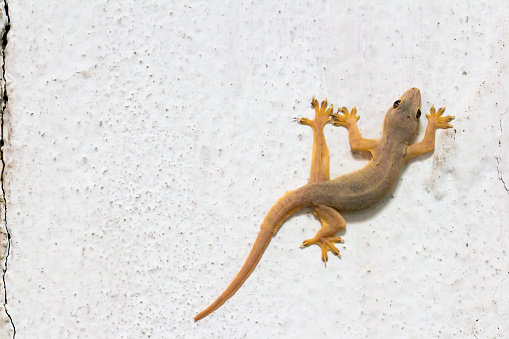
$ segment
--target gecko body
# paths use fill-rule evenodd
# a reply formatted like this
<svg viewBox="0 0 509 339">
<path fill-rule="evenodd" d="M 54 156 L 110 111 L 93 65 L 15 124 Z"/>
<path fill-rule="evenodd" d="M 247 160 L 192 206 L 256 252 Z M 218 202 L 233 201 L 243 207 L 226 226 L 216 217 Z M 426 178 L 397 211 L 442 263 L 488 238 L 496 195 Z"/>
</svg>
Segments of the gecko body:
<svg viewBox="0 0 509 339">
<path fill-rule="evenodd" d="M 334 235 L 346 227 L 346 222 L 340 213 L 357 212 L 376 205 L 389 193 L 397 180 L 401 169 L 410 159 L 434 149 L 436 128 L 452 128 L 449 122 L 455 117 L 442 115 L 446 107 L 437 110 L 433 106 L 427 116 L 428 122 L 423 141 L 410 145 L 410 141 L 418 129 L 421 112 L 421 96 L 418 88 L 410 88 L 388 110 L 384 119 L 382 136 L 379 140 L 362 138 L 357 125 L 358 115 L 355 107 L 350 111 L 344 107 L 334 114 L 332 105 L 329 109 L 326 100 L 319 105 L 317 100 L 313 97 L 312 106 L 315 110 L 314 120 L 303 118 L 297 120 L 302 124 L 310 126 L 313 130 L 313 148 L 310 179 L 308 183 L 302 187 L 286 193 L 271 209 L 261 224 L 259 233 L 251 251 L 240 271 L 223 293 L 209 306 L 195 317 L 195 321 L 202 319 L 217 309 L 238 290 L 258 263 L 271 238 L 287 218 L 304 207 L 311 207 L 323 226 L 313 238 L 305 240 L 301 246 L 305 247 L 314 244 L 320 245 L 322 252 L 322 260 L 325 264 L 328 259 L 328 251 L 341 256 L 335 244 L 344 240 Z M 329 152 L 322 129 L 327 123 L 348 128 L 351 149 L 371 152 L 372 157 L 368 164 L 361 169 L 330 180 L 329 167 Z"/>
</svg>

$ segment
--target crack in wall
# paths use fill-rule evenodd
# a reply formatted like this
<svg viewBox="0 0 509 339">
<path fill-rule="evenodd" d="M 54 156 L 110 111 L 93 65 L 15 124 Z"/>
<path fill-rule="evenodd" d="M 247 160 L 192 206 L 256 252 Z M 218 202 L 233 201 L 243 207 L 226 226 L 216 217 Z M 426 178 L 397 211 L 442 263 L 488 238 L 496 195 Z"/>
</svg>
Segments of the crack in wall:
<svg viewBox="0 0 509 339">
<path fill-rule="evenodd" d="M 6 193 L 5 192 L 4 179 L 5 165 L 4 152 L 3 148 L 5 144 L 4 127 L 4 115 L 6 110 L 8 99 L 6 87 L 5 64 L 5 51 L 7 44 L 7 36 L 10 29 L 10 20 L 8 12 L 8 5 L 6 0 L 3 0 L 3 11 L 5 16 L 4 25 L 2 32 L 2 46 L 1 55 L 2 59 L 1 98 L 0 127 L 0 160 L 1 166 L 0 179 L 3 209 L 2 212 L 3 225 L 6 235 L 7 240 L 5 257 L 2 272 L 2 279 L 4 291 L 4 296 L 3 307 L 11 325 L 14 339 L 16 335 L 16 329 L 12 318 L 7 309 L 7 292 L 5 278 L 6 275 L 11 246 L 11 235 L 8 227 L 7 220 Z"/>
<path fill-rule="evenodd" d="M 509 194 L 509 189 L 505 182 L 500 169 L 500 157 L 502 146 L 502 138 L 503 134 L 502 121 L 502 116 L 505 114 L 500 114 L 499 119 L 500 132 L 499 143 L 499 155 L 496 157 L 497 165 L 498 179 L 502 182 L 505 189 L 508 194 Z M 505 111 L 507 112 L 509 109 Z"/>
</svg>

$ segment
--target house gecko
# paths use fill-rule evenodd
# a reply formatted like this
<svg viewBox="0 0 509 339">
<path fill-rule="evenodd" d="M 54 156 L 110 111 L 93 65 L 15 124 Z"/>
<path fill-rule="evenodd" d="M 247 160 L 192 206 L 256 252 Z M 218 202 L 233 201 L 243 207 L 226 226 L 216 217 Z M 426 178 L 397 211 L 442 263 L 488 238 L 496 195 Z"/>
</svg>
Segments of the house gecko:
<svg viewBox="0 0 509 339">
<path fill-rule="evenodd" d="M 315 111 L 314 120 L 303 118 L 297 119 L 301 124 L 310 126 L 313 131 L 313 144 L 310 179 L 306 185 L 293 191 L 287 192 L 270 210 L 263 221 L 253 247 L 240 271 L 223 293 L 209 306 L 194 317 L 195 322 L 202 319 L 217 309 L 233 295 L 242 285 L 256 266 L 270 241 L 285 220 L 291 215 L 305 207 L 311 207 L 321 223 L 321 227 L 314 237 L 304 241 L 301 246 L 305 247 L 315 244 L 321 247 L 321 259 L 326 265 L 329 250 L 335 255 L 341 256 L 335 244 L 344 240 L 334 234 L 346 227 L 346 221 L 340 213 L 357 212 L 376 205 L 389 193 L 397 180 L 401 169 L 410 159 L 434 149 L 436 128 L 446 129 L 453 127 L 449 123 L 455 117 L 443 115 L 445 107 L 436 111 L 433 105 L 427 115 L 428 123 L 423 140 L 414 144 L 409 144 L 418 129 L 421 112 L 421 96 L 418 88 L 411 88 L 402 95 L 388 110 L 384 118 L 382 136 L 379 140 L 362 138 L 357 126 L 358 114 L 355 106 L 351 111 L 344 107 L 333 113 L 333 105 L 328 109 L 327 98 L 320 105 L 314 97 L 311 104 Z M 323 131 L 324 126 L 329 122 L 335 126 L 345 126 L 348 130 L 351 149 L 371 152 L 372 157 L 368 164 L 361 169 L 330 180 L 329 165 L 329 152 Z"/>
</svg>

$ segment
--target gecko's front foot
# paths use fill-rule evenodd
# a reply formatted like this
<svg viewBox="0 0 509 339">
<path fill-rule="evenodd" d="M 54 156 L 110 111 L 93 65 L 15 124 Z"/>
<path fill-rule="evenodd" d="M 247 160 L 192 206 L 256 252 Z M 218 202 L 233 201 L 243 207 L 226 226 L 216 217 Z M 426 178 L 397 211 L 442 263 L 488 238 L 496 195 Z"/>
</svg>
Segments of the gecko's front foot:
<svg viewBox="0 0 509 339">
<path fill-rule="evenodd" d="M 318 101 L 313 97 L 311 105 L 315 110 L 315 117 L 313 120 L 305 118 L 298 118 L 297 121 L 302 124 L 310 126 L 313 128 L 323 128 L 331 119 L 331 115 L 333 111 L 333 105 L 329 108 L 327 108 L 328 104 L 326 99 L 319 105 Z"/>
<path fill-rule="evenodd" d="M 350 127 L 350 125 L 355 124 L 360 117 L 360 116 L 356 115 L 357 111 L 355 105 L 349 113 L 348 109 L 345 107 L 341 107 L 343 108 L 338 109 L 338 113 L 334 114 L 331 115 L 332 119 L 331 123 L 335 126 L 341 126 Z"/>
<path fill-rule="evenodd" d="M 315 244 L 320 245 L 322 252 L 321 260 L 326 264 L 328 260 L 328 251 L 331 251 L 335 255 L 341 258 L 341 255 L 337 247 L 333 244 L 345 241 L 340 237 L 329 236 L 327 237 L 321 237 L 317 235 L 315 237 L 306 240 L 302 243 L 301 247 L 306 247 Z"/>
<path fill-rule="evenodd" d="M 454 116 L 442 116 L 445 110 L 445 107 L 441 108 L 440 107 L 437 113 L 435 109 L 434 104 L 430 110 L 430 114 L 426 114 L 428 120 L 428 124 L 433 124 L 431 125 L 435 128 L 440 128 L 445 129 L 450 128 L 453 126 L 452 125 L 448 123 L 451 122 L 454 118 Z"/>
</svg>

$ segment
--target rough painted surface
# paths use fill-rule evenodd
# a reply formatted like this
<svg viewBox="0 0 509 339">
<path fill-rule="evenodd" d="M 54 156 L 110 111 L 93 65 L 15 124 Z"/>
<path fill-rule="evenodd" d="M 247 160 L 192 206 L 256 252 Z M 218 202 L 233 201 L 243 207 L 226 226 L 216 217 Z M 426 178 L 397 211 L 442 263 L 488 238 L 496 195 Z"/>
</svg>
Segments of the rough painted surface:
<svg viewBox="0 0 509 339">
<path fill-rule="evenodd" d="M 0 264 L 2 275 L 0 281 L 0 338 L 12 338 L 15 334 L 15 329 L 7 307 L 7 303 L 5 279 L 5 273 L 8 267 L 8 262 L 10 254 L 10 234 L 6 217 L 6 205 L 4 181 L 5 167 L 3 148 L 0 151 L 0 243 Z M 5 55 L 6 37 L 9 30 L 9 20 L 7 6 L 5 1 L 0 1 L 0 35 L 1 39 L 0 62 L 1 75 L 0 79 L 0 132 L 2 141 L 0 147 L 3 147 L 4 137 L 4 120 L 7 102 L 5 74 Z"/>
<path fill-rule="evenodd" d="M 6 278 L 8 309 L 20 338 L 89 337 L 93 338 L 238 337 L 500 337 L 509 331 L 508 211 L 509 207 L 509 112 L 508 79 L 509 5 L 501 1 L 419 4 L 401 1 L 384 2 L 358 1 L 340 5 L 320 2 L 298 2 L 226 4 L 219 2 L 154 2 L 52 1 L 9 2 L 10 29 L 6 55 L 8 103 L 4 129 L 5 187 L 12 246 Z M 424 112 L 432 105 L 447 106 L 447 114 L 455 115 L 454 130 L 438 131 L 436 151 L 409 164 L 391 195 L 373 210 L 346 217 L 348 223 L 341 260 L 332 257 L 325 270 L 317 247 L 301 250 L 297 246 L 320 227 L 308 210 L 289 220 L 273 240 L 258 267 L 240 291 L 213 315 L 196 324 L 191 319 L 227 286 L 247 256 L 263 216 L 280 195 L 307 182 L 311 152 L 311 130 L 292 122 L 292 116 L 312 116 L 309 104 L 312 95 L 349 108 L 357 104 L 360 129 L 366 137 L 378 137 L 386 107 L 412 85 L 422 89 Z M 345 129 L 328 127 L 326 133 L 331 153 L 331 174 L 335 176 L 361 167 L 367 160 L 350 152 Z"/>
</svg>

